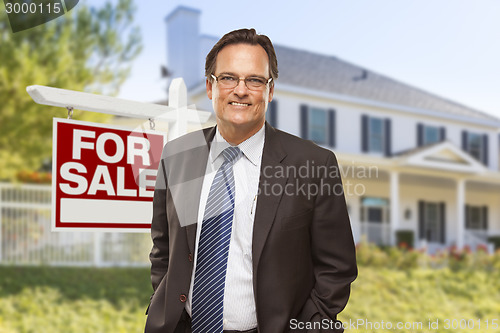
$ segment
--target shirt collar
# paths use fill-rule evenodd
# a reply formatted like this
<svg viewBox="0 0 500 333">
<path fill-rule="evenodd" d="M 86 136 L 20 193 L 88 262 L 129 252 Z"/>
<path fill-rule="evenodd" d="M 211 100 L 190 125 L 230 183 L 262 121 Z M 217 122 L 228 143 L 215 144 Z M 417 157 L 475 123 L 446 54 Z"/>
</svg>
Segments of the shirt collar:
<svg viewBox="0 0 500 333">
<path fill-rule="evenodd" d="M 262 154 L 265 138 L 265 126 L 263 125 L 260 130 L 253 135 L 249 138 L 237 145 L 250 162 L 256 166 L 257 166 Z M 216 127 L 216 133 L 212 142 L 210 153 L 211 159 L 213 163 L 222 152 L 225 149 L 231 145 L 223 138 L 219 131 L 219 127 Z"/>
</svg>

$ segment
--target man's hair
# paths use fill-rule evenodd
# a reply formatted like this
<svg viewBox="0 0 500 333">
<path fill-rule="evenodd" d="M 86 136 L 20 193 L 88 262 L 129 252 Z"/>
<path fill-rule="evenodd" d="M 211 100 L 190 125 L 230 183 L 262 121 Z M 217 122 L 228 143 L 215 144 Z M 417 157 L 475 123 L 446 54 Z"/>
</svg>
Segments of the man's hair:
<svg viewBox="0 0 500 333">
<path fill-rule="evenodd" d="M 273 82 L 278 78 L 278 68 L 276 54 L 271 40 L 265 35 L 261 35 L 257 34 L 255 29 L 251 29 L 241 29 L 232 31 L 224 35 L 213 47 L 206 57 L 205 68 L 205 75 L 209 81 L 213 81 L 211 74 L 215 74 L 216 59 L 219 52 L 226 46 L 233 44 L 241 44 L 239 43 L 254 45 L 259 45 L 264 48 L 268 56 L 269 62 L 269 75 L 273 78 Z"/>
</svg>

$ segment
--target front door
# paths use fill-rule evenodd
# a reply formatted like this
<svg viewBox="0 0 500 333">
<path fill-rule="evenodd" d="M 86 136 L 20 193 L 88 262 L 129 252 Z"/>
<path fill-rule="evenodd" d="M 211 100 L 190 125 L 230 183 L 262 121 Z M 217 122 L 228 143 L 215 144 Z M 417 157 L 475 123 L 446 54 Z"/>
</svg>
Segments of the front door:
<svg viewBox="0 0 500 333">
<path fill-rule="evenodd" d="M 389 244 L 389 215 L 388 217 L 389 210 L 389 203 L 387 199 L 375 197 L 363 197 L 361 201 L 361 233 L 366 237 L 368 242 L 374 243 L 380 245 L 385 245 Z"/>
<path fill-rule="evenodd" d="M 445 203 L 441 202 L 431 202 L 419 201 L 419 239 L 424 240 L 430 243 L 434 243 L 445 244 Z"/>
</svg>

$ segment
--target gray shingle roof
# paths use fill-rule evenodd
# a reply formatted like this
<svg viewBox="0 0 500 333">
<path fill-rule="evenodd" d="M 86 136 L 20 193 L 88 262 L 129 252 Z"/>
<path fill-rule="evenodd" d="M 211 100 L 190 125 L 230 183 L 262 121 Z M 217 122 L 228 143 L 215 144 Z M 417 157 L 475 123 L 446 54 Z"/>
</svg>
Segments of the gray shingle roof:
<svg viewBox="0 0 500 333">
<path fill-rule="evenodd" d="M 345 95 L 387 103 L 441 112 L 479 119 L 499 122 L 500 119 L 488 114 L 460 104 L 376 73 L 332 56 L 328 56 L 282 46 L 274 45 L 278 57 L 279 75 L 278 82 L 307 88 L 321 91 Z"/>
</svg>

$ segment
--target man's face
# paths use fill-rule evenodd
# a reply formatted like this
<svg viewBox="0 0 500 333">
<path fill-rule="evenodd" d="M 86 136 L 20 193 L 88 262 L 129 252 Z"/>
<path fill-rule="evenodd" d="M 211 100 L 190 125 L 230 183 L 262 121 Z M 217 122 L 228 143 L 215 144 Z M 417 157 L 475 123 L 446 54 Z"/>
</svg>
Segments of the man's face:
<svg viewBox="0 0 500 333">
<path fill-rule="evenodd" d="M 241 133 L 249 134 L 247 138 L 259 130 L 265 121 L 265 114 L 268 102 L 272 100 L 274 88 L 272 84 L 267 84 L 259 90 L 249 90 L 246 86 L 244 80 L 240 80 L 238 84 L 235 88 L 225 88 L 215 81 L 211 82 L 207 80 L 206 86 L 208 98 L 211 99 L 221 133 L 225 130 L 228 131 L 233 131 L 237 130 Z M 259 45 L 239 44 L 231 44 L 223 48 L 218 54 L 216 59 L 215 76 L 218 77 L 222 74 L 230 74 L 242 79 L 252 76 L 257 76 L 269 79 L 269 63 L 268 56 L 264 49 Z"/>
</svg>

